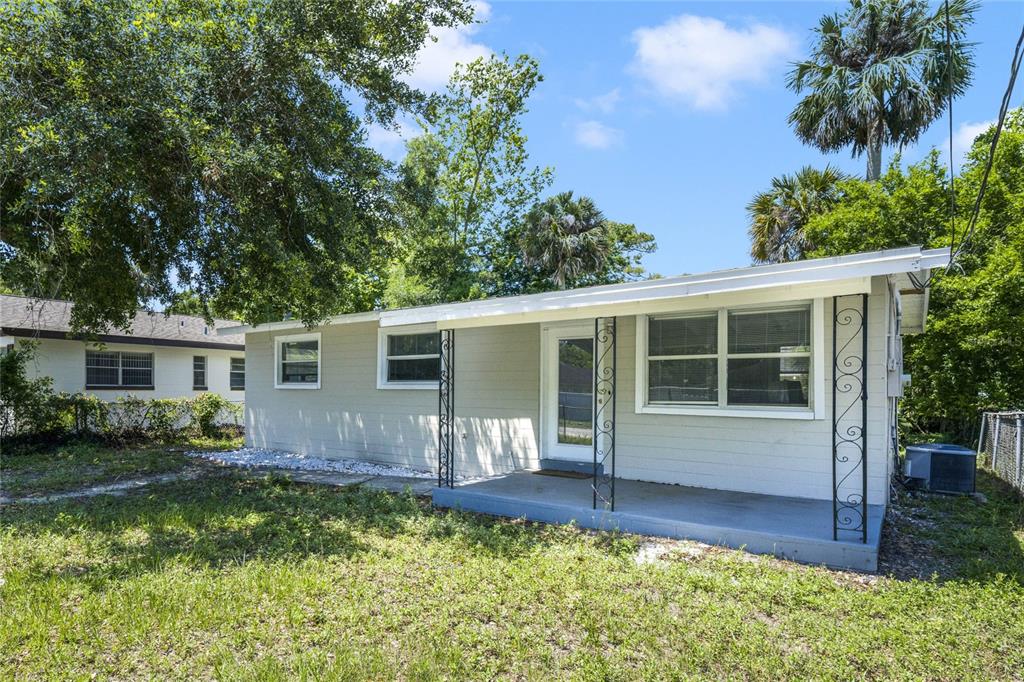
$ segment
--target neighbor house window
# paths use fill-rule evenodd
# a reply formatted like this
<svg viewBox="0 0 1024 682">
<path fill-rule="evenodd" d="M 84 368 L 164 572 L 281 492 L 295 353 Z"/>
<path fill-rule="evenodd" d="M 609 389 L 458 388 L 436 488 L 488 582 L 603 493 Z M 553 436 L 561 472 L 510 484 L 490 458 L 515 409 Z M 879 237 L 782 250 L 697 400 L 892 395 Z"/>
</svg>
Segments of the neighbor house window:
<svg viewBox="0 0 1024 682">
<path fill-rule="evenodd" d="M 230 390 L 245 390 L 245 362 L 244 358 L 230 358 Z"/>
<path fill-rule="evenodd" d="M 772 309 L 729 309 L 682 315 L 651 316 L 646 318 L 643 341 L 646 345 L 646 357 L 643 364 L 645 387 L 641 409 L 645 406 L 724 408 L 809 408 L 811 404 L 812 326 L 810 305 Z"/>
<path fill-rule="evenodd" d="M 320 388 L 320 355 L 321 334 L 316 333 L 296 335 L 280 336 L 275 339 L 276 372 L 275 377 L 275 387 L 280 388 Z"/>
<path fill-rule="evenodd" d="M 204 356 L 193 356 L 193 390 L 207 390 L 207 358 Z"/>
<path fill-rule="evenodd" d="M 378 388 L 437 388 L 440 371 L 440 334 L 436 331 L 420 331 L 414 332 L 385 330 L 381 329 L 379 339 L 379 373 Z"/>
<path fill-rule="evenodd" d="M 98 351 L 86 350 L 86 387 L 91 389 L 102 388 L 119 388 L 152 389 L 154 385 L 153 376 L 153 354 L 141 352 Z"/>
</svg>

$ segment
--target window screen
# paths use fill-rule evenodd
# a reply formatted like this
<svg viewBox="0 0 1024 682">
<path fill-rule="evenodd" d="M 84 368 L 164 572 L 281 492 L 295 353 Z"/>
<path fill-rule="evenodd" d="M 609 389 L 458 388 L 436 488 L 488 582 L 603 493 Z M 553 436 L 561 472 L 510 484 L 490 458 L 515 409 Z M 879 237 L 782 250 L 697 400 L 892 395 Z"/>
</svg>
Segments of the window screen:
<svg viewBox="0 0 1024 682">
<path fill-rule="evenodd" d="M 291 341 L 281 341 L 280 346 L 280 382 L 295 384 L 315 384 L 319 380 L 318 373 L 319 341 L 315 339 L 311 340 Z"/>
<path fill-rule="evenodd" d="M 115 388 L 151 388 L 153 384 L 153 353 L 105 351 L 96 351 L 86 350 L 86 386 L 96 388 L 106 387 Z"/>
<path fill-rule="evenodd" d="M 803 308 L 782 311 L 730 312 L 728 318 L 728 353 L 727 400 L 730 405 L 809 406 L 810 336 L 810 309 Z"/>
<path fill-rule="evenodd" d="M 388 382 L 438 382 L 440 373 L 440 358 L 439 354 L 440 334 L 435 332 L 416 334 L 392 334 L 387 337 L 386 377 Z"/>
<path fill-rule="evenodd" d="M 648 401 L 652 403 L 718 403 L 718 369 L 717 365 L 718 321 L 717 312 L 696 316 L 665 318 L 650 318 L 648 330 Z"/>
<path fill-rule="evenodd" d="M 206 377 L 207 369 L 207 358 L 204 356 L 193 356 L 193 390 L 207 390 L 207 381 Z"/>
<path fill-rule="evenodd" d="M 244 358 L 230 358 L 230 390 L 245 390 L 245 362 Z"/>
</svg>

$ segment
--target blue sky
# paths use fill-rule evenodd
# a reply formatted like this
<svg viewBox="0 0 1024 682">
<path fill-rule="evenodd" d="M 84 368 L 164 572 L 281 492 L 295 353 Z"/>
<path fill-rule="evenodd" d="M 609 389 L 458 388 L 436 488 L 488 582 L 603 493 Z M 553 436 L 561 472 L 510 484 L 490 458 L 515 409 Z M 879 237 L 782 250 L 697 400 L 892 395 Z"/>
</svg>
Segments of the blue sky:
<svg viewBox="0 0 1024 682">
<path fill-rule="evenodd" d="M 441 89 L 453 65 L 490 52 L 527 53 L 539 60 L 544 80 L 531 99 L 524 123 L 532 164 L 555 168 L 554 190 L 570 190 L 591 196 L 610 219 L 633 223 L 656 236 L 659 250 L 644 259 L 648 270 L 666 275 L 747 265 L 749 261 L 744 207 L 753 194 L 767 186 L 772 176 L 828 162 L 854 174 L 863 174 L 864 159 L 851 159 L 847 151 L 826 156 L 797 142 L 785 120 L 798 98 L 783 86 L 788 63 L 806 54 L 819 16 L 842 9 L 845 3 L 797 2 L 598 2 L 493 2 L 477 5 L 480 24 L 445 33 L 423 52 L 411 82 L 426 89 Z M 974 83 L 969 92 L 954 103 L 955 158 L 981 128 L 995 117 L 1007 79 L 1010 56 L 1024 18 L 1024 2 L 988 2 L 981 7 L 969 37 L 977 44 Z M 917 147 L 905 151 L 904 161 L 919 160 L 932 145 L 948 146 L 947 119 L 941 119 L 928 130 Z M 371 142 L 391 158 L 401 158 L 402 143 L 398 135 L 371 129 Z M 1018 82 L 1013 105 L 1024 103 L 1024 83 Z"/>
</svg>

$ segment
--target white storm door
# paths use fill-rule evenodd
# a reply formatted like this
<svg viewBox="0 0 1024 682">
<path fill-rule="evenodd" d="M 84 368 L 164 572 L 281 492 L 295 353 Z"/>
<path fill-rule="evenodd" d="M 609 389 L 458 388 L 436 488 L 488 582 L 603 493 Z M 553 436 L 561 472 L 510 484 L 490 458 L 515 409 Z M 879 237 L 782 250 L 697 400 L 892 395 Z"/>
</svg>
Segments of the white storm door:
<svg viewBox="0 0 1024 682">
<path fill-rule="evenodd" d="M 543 458 L 577 461 L 593 461 L 593 404 L 594 328 L 592 324 L 574 324 L 570 326 L 551 326 L 544 329 L 542 368 Z"/>
</svg>

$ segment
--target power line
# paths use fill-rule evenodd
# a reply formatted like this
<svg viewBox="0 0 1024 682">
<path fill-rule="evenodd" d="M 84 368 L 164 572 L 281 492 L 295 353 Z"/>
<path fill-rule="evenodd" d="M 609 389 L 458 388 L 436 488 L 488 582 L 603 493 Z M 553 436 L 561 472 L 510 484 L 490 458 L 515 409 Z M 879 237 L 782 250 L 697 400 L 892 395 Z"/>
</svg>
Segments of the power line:
<svg viewBox="0 0 1024 682">
<path fill-rule="evenodd" d="M 950 267 L 954 264 L 957 258 L 969 245 L 975 230 L 988 180 L 995 158 L 998 143 L 1009 107 L 1016 79 L 1024 57 L 1024 25 L 1022 25 L 1021 33 L 1016 45 L 1011 65 L 1009 81 L 1003 97 L 993 136 L 990 144 L 988 156 L 970 219 L 962 239 L 952 252 L 950 260 Z"/>
</svg>

